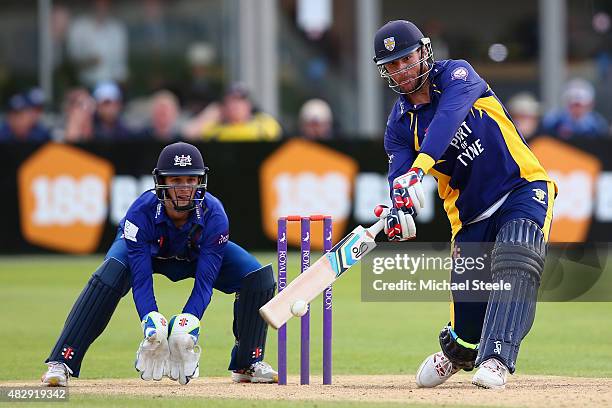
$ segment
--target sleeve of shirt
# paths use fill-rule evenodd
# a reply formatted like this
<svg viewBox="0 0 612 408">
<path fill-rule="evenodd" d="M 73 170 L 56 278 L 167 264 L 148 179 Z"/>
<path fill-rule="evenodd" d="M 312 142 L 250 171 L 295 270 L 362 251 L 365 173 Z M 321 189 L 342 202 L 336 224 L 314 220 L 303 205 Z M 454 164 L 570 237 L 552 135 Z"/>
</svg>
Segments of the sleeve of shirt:
<svg viewBox="0 0 612 408">
<path fill-rule="evenodd" d="M 442 92 L 436 112 L 430 124 L 419 154 L 411 167 L 418 167 L 427 173 L 446 150 L 456 132 L 461 124 L 465 119 L 476 100 L 487 90 L 487 84 L 475 71 L 470 64 L 463 60 L 454 61 L 441 75 L 440 87 Z"/>
<path fill-rule="evenodd" d="M 416 155 L 414 150 L 411 147 L 408 140 L 402 141 L 397 134 L 397 130 L 393 128 L 389 121 L 385 132 L 384 145 L 388 158 L 389 165 L 388 170 L 388 180 L 390 188 L 392 188 L 393 180 L 397 177 L 407 172 L 411 167 Z"/>
<path fill-rule="evenodd" d="M 153 274 L 150 245 L 154 232 L 154 228 L 142 215 L 128 211 L 123 227 L 123 234 L 128 250 L 128 261 L 131 273 L 131 282 L 133 297 L 137 311 L 141 320 L 147 314 L 152 311 L 158 311 L 156 300 L 154 294 L 152 272 Z"/>
<path fill-rule="evenodd" d="M 208 220 L 207 225 L 202 234 L 201 243 L 194 285 L 190 296 L 183 310 L 183 313 L 189 313 L 201 319 L 211 300 L 213 286 L 219 274 L 229 233 L 229 223 L 227 217 L 224 213 L 219 213 Z"/>
</svg>

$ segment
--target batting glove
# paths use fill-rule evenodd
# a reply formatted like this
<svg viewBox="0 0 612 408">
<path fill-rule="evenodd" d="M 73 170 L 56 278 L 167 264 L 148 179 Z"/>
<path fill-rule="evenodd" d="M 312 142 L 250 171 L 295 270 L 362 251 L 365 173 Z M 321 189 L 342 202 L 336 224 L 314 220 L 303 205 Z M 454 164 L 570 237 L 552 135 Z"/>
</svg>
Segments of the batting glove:
<svg viewBox="0 0 612 408">
<path fill-rule="evenodd" d="M 384 231 L 390 241 L 404 241 L 412 239 L 416 237 L 416 226 L 413 216 L 408 213 L 396 208 L 389 209 L 385 206 L 379 204 L 374 211 L 376 216 L 385 220 L 384 227 Z"/>
<path fill-rule="evenodd" d="M 416 216 L 419 210 L 424 208 L 425 199 L 423 187 L 421 182 L 424 175 L 423 169 L 415 168 L 411 168 L 407 173 L 396 178 L 393 182 L 393 200 L 395 208 L 401 209 L 411 215 Z"/>
<path fill-rule="evenodd" d="M 139 372 L 142 379 L 147 381 L 153 379 L 158 381 L 162 379 L 166 366 L 167 361 L 170 354 L 167 337 L 168 335 L 168 326 L 167 321 L 164 316 L 157 312 L 150 312 L 142 319 L 142 325 L 144 338 L 140 344 L 136 356 L 135 368 Z"/>
<path fill-rule="evenodd" d="M 167 375 L 173 380 L 177 380 L 182 385 L 187 384 L 191 379 L 199 376 L 199 361 L 201 353 L 201 349 L 197 342 L 199 337 L 200 323 L 199 319 L 195 316 L 187 313 L 182 313 L 172 317 L 169 326 L 169 335 L 168 340 L 170 352 L 170 357 L 168 366 Z"/>
</svg>

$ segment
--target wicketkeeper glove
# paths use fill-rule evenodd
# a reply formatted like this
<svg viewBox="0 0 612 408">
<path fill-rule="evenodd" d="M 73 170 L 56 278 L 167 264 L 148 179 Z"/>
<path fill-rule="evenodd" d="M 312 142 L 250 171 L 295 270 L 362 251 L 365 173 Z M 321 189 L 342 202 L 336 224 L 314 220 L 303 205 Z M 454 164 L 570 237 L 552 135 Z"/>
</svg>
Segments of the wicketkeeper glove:
<svg viewBox="0 0 612 408">
<path fill-rule="evenodd" d="M 394 208 L 389 209 L 383 205 L 378 205 L 374 211 L 376 216 L 385 220 L 384 227 L 384 231 L 390 241 L 404 241 L 412 239 L 416 237 L 416 226 L 413 216 L 406 212 L 400 209 Z"/>
<path fill-rule="evenodd" d="M 411 168 L 407 173 L 396 178 L 393 182 L 393 195 L 392 199 L 394 203 L 395 208 L 401 209 L 411 215 L 416 216 L 419 210 L 424 209 L 425 199 L 423 187 L 421 182 L 424 175 L 423 169 L 415 168 Z"/>
<path fill-rule="evenodd" d="M 199 337 L 200 323 L 199 319 L 195 316 L 187 313 L 182 313 L 172 317 L 169 326 L 169 335 L 168 340 L 170 352 L 167 374 L 172 380 L 177 380 L 182 385 L 187 384 L 191 379 L 199 376 L 199 361 L 201 353 L 201 349 L 197 342 Z"/>
<path fill-rule="evenodd" d="M 157 312 L 149 312 L 142 320 L 142 325 L 144 338 L 140 344 L 136 356 L 135 367 L 143 380 L 161 380 L 165 371 L 168 358 L 170 354 L 167 337 L 168 335 L 168 323 L 164 316 Z"/>
</svg>

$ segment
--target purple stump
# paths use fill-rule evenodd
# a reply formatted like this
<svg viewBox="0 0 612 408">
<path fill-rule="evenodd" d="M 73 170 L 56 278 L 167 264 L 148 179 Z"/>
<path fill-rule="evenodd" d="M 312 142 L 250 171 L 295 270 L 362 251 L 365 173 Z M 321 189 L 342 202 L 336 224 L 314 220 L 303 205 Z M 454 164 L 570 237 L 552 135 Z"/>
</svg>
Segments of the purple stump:
<svg viewBox="0 0 612 408">
<path fill-rule="evenodd" d="M 309 384 L 310 364 L 310 310 L 308 310 L 306 314 L 301 319 L 301 342 L 300 375 L 300 384 L 305 385 Z M 302 274 L 310 265 L 310 244 L 311 240 L 310 231 L 310 217 L 301 217 L 301 270 Z"/>
<path fill-rule="evenodd" d="M 323 385 L 332 385 L 332 287 L 331 285 L 324 291 L 323 300 Z M 326 216 L 323 222 L 323 248 L 325 252 L 329 252 L 332 247 L 332 217 Z"/>
<path fill-rule="evenodd" d="M 277 242 L 278 280 L 277 284 L 279 293 L 286 287 L 287 281 L 287 220 L 284 216 L 278 219 Z M 286 323 L 278 329 L 278 352 L 277 356 L 278 362 L 278 370 L 279 374 L 278 381 L 279 385 L 287 385 L 287 340 Z"/>
</svg>

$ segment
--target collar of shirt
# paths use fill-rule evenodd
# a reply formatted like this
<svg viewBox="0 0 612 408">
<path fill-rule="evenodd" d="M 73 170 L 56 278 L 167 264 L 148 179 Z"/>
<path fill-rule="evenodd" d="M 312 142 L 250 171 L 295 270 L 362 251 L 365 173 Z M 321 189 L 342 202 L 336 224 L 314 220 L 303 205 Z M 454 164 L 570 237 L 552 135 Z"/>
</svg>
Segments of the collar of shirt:
<svg viewBox="0 0 612 408">
<path fill-rule="evenodd" d="M 396 121 L 400 121 L 403 116 L 408 112 L 415 112 L 422 109 L 429 107 L 434 97 L 433 86 L 430 86 L 430 102 L 416 105 L 410 103 L 405 94 L 400 95 L 399 102 L 399 109 L 398 113 L 396 117 Z"/>
</svg>

